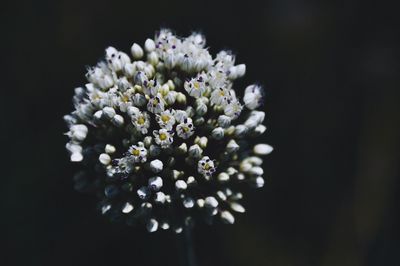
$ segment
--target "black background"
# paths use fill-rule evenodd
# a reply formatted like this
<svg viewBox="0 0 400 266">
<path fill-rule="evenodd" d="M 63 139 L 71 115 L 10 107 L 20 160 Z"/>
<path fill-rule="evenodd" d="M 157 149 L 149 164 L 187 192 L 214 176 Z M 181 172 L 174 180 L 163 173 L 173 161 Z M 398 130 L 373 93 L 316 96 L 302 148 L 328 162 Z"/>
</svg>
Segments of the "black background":
<svg viewBox="0 0 400 266">
<path fill-rule="evenodd" d="M 64 149 L 66 128 L 61 117 L 71 111 L 73 88 L 84 84 L 85 65 L 95 65 L 103 55 L 104 48 L 110 45 L 127 52 L 133 42 L 142 43 L 161 27 L 170 27 L 183 36 L 196 29 L 204 33 L 213 53 L 228 47 L 237 53 L 237 62 L 247 64 L 247 75 L 238 85 L 237 89 L 255 81 L 264 84 L 267 92 L 265 108 L 268 129 L 264 140 L 276 149 L 265 161 L 266 186 L 245 196 L 246 214 L 239 216 L 234 226 L 197 226 L 195 230 L 197 265 L 400 265 L 399 212 L 399 159 L 400 137 L 398 63 L 398 45 L 395 41 L 397 9 L 385 2 L 271 0 L 258 2 L 188 1 L 45 1 L 38 1 L 16 1 L 2 4 L 1 27 L 2 64 L 1 91 L 1 230 L 1 265 L 180 265 L 180 238 L 172 233 L 149 234 L 142 228 L 133 228 L 109 223 L 96 213 L 94 199 L 73 190 L 72 177 L 74 170 Z"/>
</svg>

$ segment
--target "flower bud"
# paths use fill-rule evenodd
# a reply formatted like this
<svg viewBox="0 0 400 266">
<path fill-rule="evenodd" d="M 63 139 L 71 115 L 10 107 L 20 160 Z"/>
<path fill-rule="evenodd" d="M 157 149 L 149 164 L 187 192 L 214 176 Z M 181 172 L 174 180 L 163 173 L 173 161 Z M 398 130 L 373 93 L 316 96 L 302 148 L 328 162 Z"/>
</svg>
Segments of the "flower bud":
<svg viewBox="0 0 400 266">
<path fill-rule="evenodd" d="M 259 188 L 263 187 L 265 182 L 263 178 L 260 176 L 257 177 L 253 179 L 252 178 L 252 183 L 258 188 Z"/>
<path fill-rule="evenodd" d="M 250 157 L 246 158 L 247 161 L 254 165 L 258 166 L 262 165 L 263 161 L 264 160 L 259 157 L 253 156 Z"/>
<path fill-rule="evenodd" d="M 181 180 L 177 180 L 175 183 L 175 186 L 177 190 L 185 190 L 187 189 L 187 185 L 185 181 Z"/>
<path fill-rule="evenodd" d="M 147 59 L 150 64 L 154 65 L 154 66 L 158 64 L 159 60 L 157 53 L 153 51 L 154 52 L 150 52 L 147 56 Z"/>
<path fill-rule="evenodd" d="M 111 121 L 115 126 L 120 127 L 124 124 L 124 118 L 120 115 L 116 114 L 111 120 Z"/>
<path fill-rule="evenodd" d="M 217 195 L 220 200 L 225 201 L 227 200 L 227 196 L 221 191 L 217 191 Z"/>
<path fill-rule="evenodd" d="M 254 166 L 256 167 L 252 167 L 248 172 L 248 173 L 253 175 L 260 176 L 264 174 L 264 172 L 262 168 L 258 166 Z"/>
<path fill-rule="evenodd" d="M 99 159 L 100 163 L 104 164 L 102 165 L 107 165 L 111 162 L 111 158 L 108 154 L 104 153 L 102 153 L 101 155 L 100 153 Z"/>
<path fill-rule="evenodd" d="M 154 219 L 150 219 L 146 225 L 146 228 L 150 233 L 154 232 L 158 230 L 158 222 Z"/>
<path fill-rule="evenodd" d="M 149 195 L 149 191 L 147 187 L 143 186 L 137 190 L 137 195 L 138 193 L 139 198 L 144 199 L 146 199 Z"/>
<path fill-rule="evenodd" d="M 228 126 L 230 127 L 226 128 L 224 134 L 229 136 L 235 133 L 235 126 Z"/>
<path fill-rule="evenodd" d="M 249 163 L 244 161 L 240 163 L 240 171 L 242 172 L 246 172 L 250 171 L 250 170 L 252 167 L 253 166 Z"/>
<path fill-rule="evenodd" d="M 154 177 L 153 177 L 148 180 L 148 184 L 149 186 L 152 190 L 157 191 L 163 186 L 163 181 L 161 177 L 157 176 L 156 176 Z"/>
<path fill-rule="evenodd" d="M 200 208 L 203 208 L 205 204 L 205 200 L 203 199 L 199 199 L 196 201 L 196 205 Z"/>
<path fill-rule="evenodd" d="M 154 199 L 155 202 L 158 203 L 162 204 L 165 203 L 166 199 L 166 197 L 164 193 L 162 192 L 157 192 Z"/>
<path fill-rule="evenodd" d="M 211 133 L 211 135 L 214 139 L 219 140 L 223 138 L 224 136 L 224 129 L 222 127 L 218 127 L 214 129 Z"/>
<path fill-rule="evenodd" d="M 198 105 L 197 105 L 196 109 L 196 113 L 198 116 L 202 116 L 207 113 L 207 105 L 206 105 L 202 103 Z"/>
<path fill-rule="evenodd" d="M 140 107 L 144 106 L 145 104 L 146 106 L 147 101 L 144 95 L 137 93 L 134 96 L 133 101 L 134 105 Z"/>
<path fill-rule="evenodd" d="M 114 109 L 114 108 L 106 106 L 106 107 L 103 108 L 103 113 L 104 117 L 108 118 L 109 119 L 113 118 L 116 114 L 115 110 Z"/>
<path fill-rule="evenodd" d="M 160 228 L 163 228 L 161 229 L 166 230 L 170 228 L 169 224 L 165 222 L 164 222 L 160 224 Z"/>
<path fill-rule="evenodd" d="M 235 128 L 235 136 L 239 137 L 243 137 L 247 132 L 248 128 L 244 125 L 237 125 Z"/>
<path fill-rule="evenodd" d="M 240 204 L 236 202 L 232 202 L 230 205 L 231 209 L 236 212 L 240 213 L 244 213 L 245 212 L 245 208 Z"/>
<path fill-rule="evenodd" d="M 130 78 L 133 77 L 136 71 L 136 67 L 135 64 L 129 63 L 130 64 L 125 64 L 124 69 L 124 71 L 123 69 L 125 75 Z"/>
<path fill-rule="evenodd" d="M 179 154 L 183 154 L 187 152 L 187 145 L 186 143 L 182 143 L 177 149 L 177 151 Z"/>
<path fill-rule="evenodd" d="M 169 91 L 164 98 L 167 104 L 169 105 L 173 105 L 175 103 L 177 96 L 178 93 L 175 91 Z"/>
<path fill-rule="evenodd" d="M 76 141 L 81 142 L 86 138 L 88 131 L 88 129 L 86 125 L 80 124 L 75 124 L 77 125 L 73 125 L 70 127 L 70 131 L 67 134 L 70 138 L 71 139 Z"/>
<path fill-rule="evenodd" d="M 231 122 L 231 118 L 228 116 L 224 115 L 220 115 L 218 118 L 218 125 L 223 128 L 225 128 L 229 127 Z"/>
<path fill-rule="evenodd" d="M 186 98 L 185 94 L 184 94 L 180 92 L 178 92 L 176 96 L 176 101 L 180 104 L 186 104 Z"/>
<path fill-rule="evenodd" d="M 231 139 L 228 143 L 226 149 L 228 153 L 232 153 L 238 151 L 240 147 L 236 142 L 234 139 Z"/>
<path fill-rule="evenodd" d="M 208 141 L 207 137 L 203 136 L 204 137 L 199 138 L 198 144 L 201 148 L 205 149 L 207 146 Z"/>
<path fill-rule="evenodd" d="M 156 46 L 155 47 L 155 42 L 151 39 L 147 39 L 145 42 L 144 46 L 146 51 L 149 52 L 151 52 L 155 50 Z"/>
<path fill-rule="evenodd" d="M 258 135 L 262 135 L 266 130 L 267 129 L 266 126 L 262 125 L 259 125 L 254 129 L 254 133 Z"/>
<path fill-rule="evenodd" d="M 75 152 L 71 154 L 70 157 L 70 161 L 73 162 L 81 162 L 83 160 L 83 156 L 82 153 L 78 152 Z"/>
<path fill-rule="evenodd" d="M 232 224 L 233 224 L 235 220 L 233 215 L 228 211 L 225 210 L 220 213 L 221 220 L 222 219 L 225 223 Z"/>
<path fill-rule="evenodd" d="M 227 173 L 223 172 L 222 172 L 217 176 L 219 177 L 217 177 L 220 182 L 225 182 L 229 180 L 229 175 Z"/>
<path fill-rule="evenodd" d="M 162 161 L 161 161 L 157 159 L 150 162 L 150 168 L 152 172 L 157 173 L 161 172 L 163 169 L 163 165 Z"/>
<path fill-rule="evenodd" d="M 188 197 L 183 200 L 183 204 L 185 208 L 193 208 L 195 204 L 195 201 L 192 199 L 194 198 Z"/>
<path fill-rule="evenodd" d="M 196 144 L 189 147 L 189 156 L 195 158 L 200 158 L 201 155 L 203 151 L 199 146 L 199 145 Z"/>
<path fill-rule="evenodd" d="M 142 48 L 138 44 L 134 43 L 131 48 L 131 51 L 133 58 L 137 60 L 138 59 L 142 58 L 144 53 Z"/>
<path fill-rule="evenodd" d="M 236 66 L 236 74 L 238 78 L 243 77 L 245 75 L 246 71 L 246 65 L 244 64 L 240 64 Z"/>
<path fill-rule="evenodd" d="M 186 183 L 190 186 L 191 185 L 195 184 L 196 182 L 195 178 L 193 176 L 189 176 L 187 179 Z"/>
<path fill-rule="evenodd" d="M 113 145 L 107 144 L 105 147 L 105 151 L 107 154 L 111 154 L 115 152 L 116 150 L 116 149 Z"/>
<path fill-rule="evenodd" d="M 204 204 L 205 206 L 210 208 L 214 208 L 218 207 L 218 201 L 214 198 L 216 197 L 210 196 L 208 197 L 206 197 L 205 200 Z"/>
<path fill-rule="evenodd" d="M 273 150 L 273 149 L 270 145 L 266 144 L 258 144 L 254 146 L 253 150 L 254 154 L 259 155 L 266 155 L 272 152 Z"/>
<path fill-rule="evenodd" d="M 131 212 L 134 208 L 132 204 L 128 202 L 127 202 L 123 205 L 122 210 L 122 212 L 126 214 Z"/>
<path fill-rule="evenodd" d="M 82 151 L 82 147 L 78 144 L 70 143 L 70 142 L 66 144 L 66 148 L 70 153 L 71 154 L 70 157 L 71 162 L 79 162 L 83 160 Z"/>
<path fill-rule="evenodd" d="M 154 157 L 158 156 L 161 152 L 161 148 L 157 145 L 151 145 L 149 148 L 149 155 L 152 157 Z"/>
<path fill-rule="evenodd" d="M 160 92 L 162 96 L 166 96 L 168 94 L 169 90 L 169 86 L 167 84 L 163 84 L 159 90 L 159 92 Z"/>
</svg>

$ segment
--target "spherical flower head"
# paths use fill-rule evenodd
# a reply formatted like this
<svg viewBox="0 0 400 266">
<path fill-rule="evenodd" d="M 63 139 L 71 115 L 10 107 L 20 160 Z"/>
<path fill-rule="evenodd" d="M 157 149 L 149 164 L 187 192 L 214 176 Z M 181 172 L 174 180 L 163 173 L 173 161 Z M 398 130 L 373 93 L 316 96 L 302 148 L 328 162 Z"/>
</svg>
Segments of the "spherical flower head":
<svg viewBox="0 0 400 266">
<path fill-rule="evenodd" d="M 88 83 L 76 89 L 73 98 L 74 111 L 64 117 L 68 127 L 66 135 L 69 139 L 65 147 L 69 153 L 71 162 L 82 164 L 82 171 L 75 176 L 75 187 L 81 191 L 93 193 L 100 198 L 99 211 L 113 220 L 123 221 L 130 225 L 143 223 L 149 232 L 171 229 L 178 234 L 188 222 L 203 220 L 208 223 L 219 221 L 230 224 L 235 222 L 234 213 L 243 213 L 245 209 L 239 202 L 242 198 L 241 187 L 249 185 L 256 188 L 264 186 L 263 156 L 273 151 L 271 146 L 257 142 L 266 130 L 264 124 L 265 112 L 258 110 L 264 99 L 261 85 L 250 85 L 244 89 L 235 86 L 234 81 L 245 74 L 247 67 L 243 64 L 235 65 L 235 55 L 229 51 L 222 51 L 213 57 L 206 47 L 205 35 L 194 33 L 183 39 L 167 29 L 162 29 L 152 38 L 148 38 L 142 45 L 138 41 L 131 46 L 131 57 L 113 47 L 106 48 L 104 60 L 89 69 L 86 75 Z"/>
</svg>

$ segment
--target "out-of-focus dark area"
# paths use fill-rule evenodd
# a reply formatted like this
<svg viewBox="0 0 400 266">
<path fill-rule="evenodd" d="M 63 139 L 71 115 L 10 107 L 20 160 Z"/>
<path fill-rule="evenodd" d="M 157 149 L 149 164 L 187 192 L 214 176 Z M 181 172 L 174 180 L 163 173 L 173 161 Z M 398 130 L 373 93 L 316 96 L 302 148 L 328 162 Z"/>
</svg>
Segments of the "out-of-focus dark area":
<svg viewBox="0 0 400 266">
<path fill-rule="evenodd" d="M 400 265 L 399 203 L 400 115 L 400 93 L 398 76 L 397 9 L 385 2 L 355 1 L 316 1 L 272 0 L 255 2 L 213 1 L 42 1 L 17 1 L 2 5 L 1 42 L 2 50 L 1 121 L 1 234 L 0 265 L 58 265 L 180 265 L 178 238 L 172 233 L 147 234 L 144 229 L 109 223 L 95 211 L 95 198 L 74 191 L 72 177 L 74 169 L 64 148 L 66 137 L 61 134 L 67 130 L 61 117 L 72 110 L 73 89 L 84 84 L 87 65 L 95 65 L 109 44 L 129 53 L 132 42 L 142 43 L 161 27 L 170 27 L 181 35 L 188 35 L 194 29 L 204 33 L 213 53 L 227 47 L 237 53 L 237 62 L 247 64 L 247 74 L 239 84 L 244 86 L 255 81 L 265 85 L 268 132 L 264 140 L 275 147 L 275 151 L 265 160 L 266 186 L 245 195 L 246 215 L 240 215 L 234 226 L 214 226 L 198 225 L 195 229 L 195 246 L 198 265 L 321 265 L 325 266 Z"/>
</svg>

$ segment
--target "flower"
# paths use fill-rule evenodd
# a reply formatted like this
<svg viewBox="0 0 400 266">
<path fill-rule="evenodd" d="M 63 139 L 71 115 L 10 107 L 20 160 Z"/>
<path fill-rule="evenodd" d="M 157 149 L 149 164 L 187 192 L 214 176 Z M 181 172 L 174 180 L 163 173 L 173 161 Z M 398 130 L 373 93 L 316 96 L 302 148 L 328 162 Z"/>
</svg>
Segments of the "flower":
<svg viewBox="0 0 400 266">
<path fill-rule="evenodd" d="M 160 85 L 157 81 L 157 79 L 153 79 L 148 81 L 146 78 L 143 83 L 143 89 L 145 94 L 148 95 L 156 96 L 157 95 L 159 91 L 161 86 Z"/>
<path fill-rule="evenodd" d="M 198 169 L 197 169 L 199 173 L 207 177 L 212 175 L 216 170 L 214 163 L 207 155 L 200 160 L 198 162 Z"/>
<path fill-rule="evenodd" d="M 143 112 L 139 111 L 139 112 L 134 113 L 131 118 L 133 124 L 138 132 L 141 132 L 142 134 L 146 134 L 148 131 L 149 126 L 150 128 L 150 117 L 148 113 L 144 111 Z"/>
<path fill-rule="evenodd" d="M 234 86 L 234 81 L 245 75 L 247 65 L 235 63 L 235 55 L 229 51 L 221 51 L 216 56 L 210 55 L 204 34 L 194 33 L 184 39 L 168 29 L 162 29 L 152 38 L 148 38 L 142 47 L 135 42 L 130 49 L 131 59 L 127 54 L 112 47 L 105 48 L 105 59 L 87 70 L 87 84 L 74 90 L 72 113 L 64 116 L 68 129 L 65 134 L 68 140 L 65 146 L 73 163 L 80 163 L 82 170 L 74 179 L 79 190 L 95 194 L 99 199 L 99 211 L 113 220 L 121 220 L 129 224 L 144 224 L 149 232 L 170 229 L 179 234 L 188 222 L 203 220 L 210 222 L 217 220 L 230 224 L 235 222 L 237 213 L 243 213 L 245 209 L 240 203 L 242 196 L 241 189 L 247 185 L 257 188 L 265 186 L 262 156 L 268 155 L 274 149 L 270 146 L 259 142 L 267 128 L 263 125 L 266 113 L 258 109 L 263 101 L 263 91 L 259 85 L 251 85 L 243 90 Z"/>
<path fill-rule="evenodd" d="M 158 93 L 156 96 L 150 99 L 147 105 L 147 110 L 155 114 L 160 113 L 163 111 L 164 111 L 165 106 L 164 101 L 161 95 L 161 94 Z"/>
<path fill-rule="evenodd" d="M 166 110 L 156 115 L 156 119 L 160 127 L 169 130 L 171 130 L 173 126 L 175 123 L 175 119 L 174 115 L 175 111 L 173 110 Z"/>
<path fill-rule="evenodd" d="M 235 100 L 231 101 L 228 101 L 228 103 L 225 107 L 224 111 L 225 115 L 226 115 L 234 119 L 238 118 L 240 115 L 242 110 L 242 106 L 239 101 Z"/>
<path fill-rule="evenodd" d="M 167 148 L 168 147 L 172 144 L 173 140 L 173 133 L 172 133 L 166 129 L 160 129 L 159 131 L 155 130 L 154 129 L 153 134 L 155 137 L 155 142 L 163 148 Z"/>
<path fill-rule="evenodd" d="M 186 81 L 184 85 L 185 90 L 189 93 L 189 95 L 195 98 L 197 98 L 201 97 L 206 90 L 206 85 L 205 78 L 206 78 L 204 74 L 201 74 L 194 78 L 189 81 Z"/>
<path fill-rule="evenodd" d="M 135 163 L 141 163 L 146 162 L 147 158 L 147 151 L 145 147 L 144 149 L 143 143 L 139 143 L 139 145 L 132 145 L 128 150 L 128 155 L 131 160 Z"/>
<path fill-rule="evenodd" d="M 194 131 L 194 127 L 191 118 L 185 118 L 181 123 L 176 126 L 176 130 L 177 134 L 180 138 L 186 139 L 193 135 Z"/>
<path fill-rule="evenodd" d="M 219 89 L 215 89 L 211 94 L 210 100 L 212 104 L 216 105 L 220 105 L 224 106 L 228 104 L 228 103 L 232 98 L 229 90 L 225 88 L 221 87 Z"/>
</svg>

